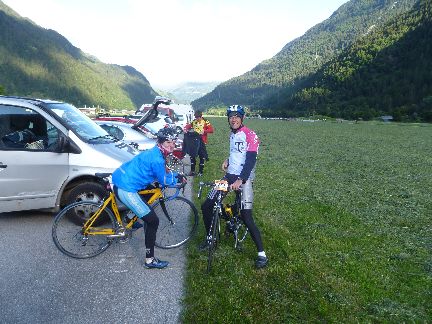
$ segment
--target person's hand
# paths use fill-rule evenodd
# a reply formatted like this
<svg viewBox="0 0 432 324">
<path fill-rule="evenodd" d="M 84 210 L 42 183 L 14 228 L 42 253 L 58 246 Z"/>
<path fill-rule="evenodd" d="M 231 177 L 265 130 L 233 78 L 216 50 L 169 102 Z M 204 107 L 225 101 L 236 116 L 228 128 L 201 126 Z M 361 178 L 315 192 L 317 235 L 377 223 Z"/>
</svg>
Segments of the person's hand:
<svg viewBox="0 0 432 324">
<path fill-rule="evenodd" d="M 232 185 L 231 183 L 231 189 L 234 190 L 239 190 L 240 186 L 242 185 L 242 181 L 241 179 L 237 179 Z"/>
<path fill-rule="evenodd" d="M 222 169 L 225 173 L 228 167 L 229 163 L 228 159 L 226 159 L 222 164 Z"/>
<path fill-rule="evenodd" d="M 183 184 L 183 183 L 187 183 L 187 179 L 186 176 L 182 175 L 183 174 L 179 174 L 175 177 L 177 177 L 177 182 Z"/>
</svg>

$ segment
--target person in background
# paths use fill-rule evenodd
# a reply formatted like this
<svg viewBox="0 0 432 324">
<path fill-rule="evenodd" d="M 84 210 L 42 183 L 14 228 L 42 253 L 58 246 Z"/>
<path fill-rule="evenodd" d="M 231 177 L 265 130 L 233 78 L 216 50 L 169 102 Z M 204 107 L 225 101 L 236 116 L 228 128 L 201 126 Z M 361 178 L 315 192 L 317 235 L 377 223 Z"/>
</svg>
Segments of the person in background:
<svg viewBox="0 0 432 324">
<path fill-rule="evenodd" d="M 256 268 L 262 268 L 267 266 L 268 259 L 264 250 L 260 232 L 254 221 L 252 215 L 253 193 L 253 183 L 255 176 L 255 168 L 259 146 L 259 139 L 255 132 L 243 125 L 243 120 L 245 115 L 245 111 L 243 107 L 239 105 L 231 105 L 227 110 L 228 122 L 231 130 L 230 137 L 230 145 L 229 158 L 222 163 L 222 170 L 226 172 L 223 179 L 227 180 L 231 190 L 242 190 L 242 198 L 240 216 L 247 227 L 257 248 L 258 254 L 255 264 Z M 205 201 L 201 206 L 206 233 L 208 233 L 211 224 L 215 195 L 215 191 L 213 188 L 209 193 Z M 206 239 L 198 249 L 203 250 L 208 247 L 208 243 Z"/>
<path fill-rule="evenodd" d="M 196 111 L 194 115 L 195 119 L 189 124 L 185 125 L 185 138 L 184 142 L 185 147 L 184 149 L 185 153 L 189 154 L 191 163 L 191 169 L 190 176 L 195 176 L 196 162 L 196 157 L 199 156 L 199 164 L 198 177 L 203 175 L 205 161 L 209 161 L 206 146 L 208 142 L 207 134 L 213 133 L 214 129 L 210 122 L 202 117 L 202 111 Z"/>
<path fill-rule="evenodd" d="M 184 180 L 178 173 L 171 171 L 167 172 L 165 162 L 166 156 L 174 151 L 177 135 L 174 129 L 170 128 L 163 128 L 157 132 L 157 145 L 150 149 L 143 151 L 137 155 L 131 160 L 123 164 L 113 172 L 112 179 L 116 196 L 139 218 L 146 223 L 145 237 L 146 255 L 144 266 L 151 269 L 154 268 L 161 269 L 167 267 L 169 263 L 158 259 L 154 256 L 154 248 L 156 239 L 156 235 L 159 224 L 159 219 L 152 207 L 145 202 L 137 192 L 151 185 L 156 181 L 162 185 L 172 185 Z"/>
</svg>

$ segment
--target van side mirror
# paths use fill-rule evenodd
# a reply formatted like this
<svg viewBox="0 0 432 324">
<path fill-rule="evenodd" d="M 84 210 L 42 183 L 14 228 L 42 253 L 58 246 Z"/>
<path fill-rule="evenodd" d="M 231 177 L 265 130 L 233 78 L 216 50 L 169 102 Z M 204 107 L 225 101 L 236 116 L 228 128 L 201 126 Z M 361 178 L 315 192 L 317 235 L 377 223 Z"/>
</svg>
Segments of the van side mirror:
<svg viewBox="0 0 432 324">
<path fill-rule="evenodd" d="M 61 134 L 59 137 L 58 145 L 56 151 L 58 153 L 68 153 L 79 154 L 83 151 L 79 148 L 79 146 L 75 144 L 75 143 L 65 136 L 66 135 Z"/>
</svg>

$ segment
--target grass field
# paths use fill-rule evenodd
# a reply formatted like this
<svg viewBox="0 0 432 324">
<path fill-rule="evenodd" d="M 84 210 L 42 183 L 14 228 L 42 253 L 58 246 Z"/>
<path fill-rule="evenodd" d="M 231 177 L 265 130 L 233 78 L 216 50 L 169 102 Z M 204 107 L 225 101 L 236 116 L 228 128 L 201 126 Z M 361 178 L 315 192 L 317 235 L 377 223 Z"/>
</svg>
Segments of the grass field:
<svg viewBox="0 0 432 324">
<path fill-rule="evenodd" d="M 231 241 L 225 238 L 217 251 L 212 273 L 206 274 L 206 253 L 199 253 L 196 246 L 204 237 L 202 221 L 199 234 L 188 248 L 188 269 L 184 302 L 183 323 L 212 322 L 222 323 L 329 322 L 432 322 L 432 125 L 368 123 L 299 122 L 256 120 L 247 120 L 246 124 L 257 132 L 262 142 L 258 159 L 255 192 L 254 217 L 261 230 L 266 251 L 271 263 L 266 270 L 255 270 L 252 265 L 257 253 L 252 241 L 249 237 L 242 252 L 236 252 Z M 228 153 L 228 126 L 225 118 L 209 118 L 217 130 L 210 136 L 208 148 L 210 160 L 206 165 L 204 180 L 218 179 L 223 175 L 219 165 Z"/>
</svg>

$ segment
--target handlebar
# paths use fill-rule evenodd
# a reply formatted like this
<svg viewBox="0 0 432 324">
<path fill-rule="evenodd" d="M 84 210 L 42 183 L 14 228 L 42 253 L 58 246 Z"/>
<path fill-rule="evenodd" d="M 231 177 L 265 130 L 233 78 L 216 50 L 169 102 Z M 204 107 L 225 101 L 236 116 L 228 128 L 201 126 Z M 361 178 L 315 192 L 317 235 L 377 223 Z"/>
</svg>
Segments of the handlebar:
<svg viewBox="0 0 432 324">
<path fill-rule="evenodd" d="M 216 182 L 204 182 L 200 181 L 199 184 L 199 188 L 197 196 L 199 199 L 201 196 L 201 195 L 203 187 L 210 187 L 212 188 L 216 186 Z M 228 187 L 228 190 L 220 190 L 223 191 L 232 191 L 232 188 L 231 190 L 229 185 Z M 233 190 L 237 192 L 239 192 L 240 191 L 241 187 L 241 185 L 239 189 L 239 190 Z"/>
<path fill-rule="evenodd" d="M 197 196 L 199 199 L 201 196 L 202 190 L 204 186 L 210 187 L 214 187 L 215 185 L 215 183 L 208 182 L 204 182 L 200 181 L 199 184 L 199 190 Z"/>
</svg>

